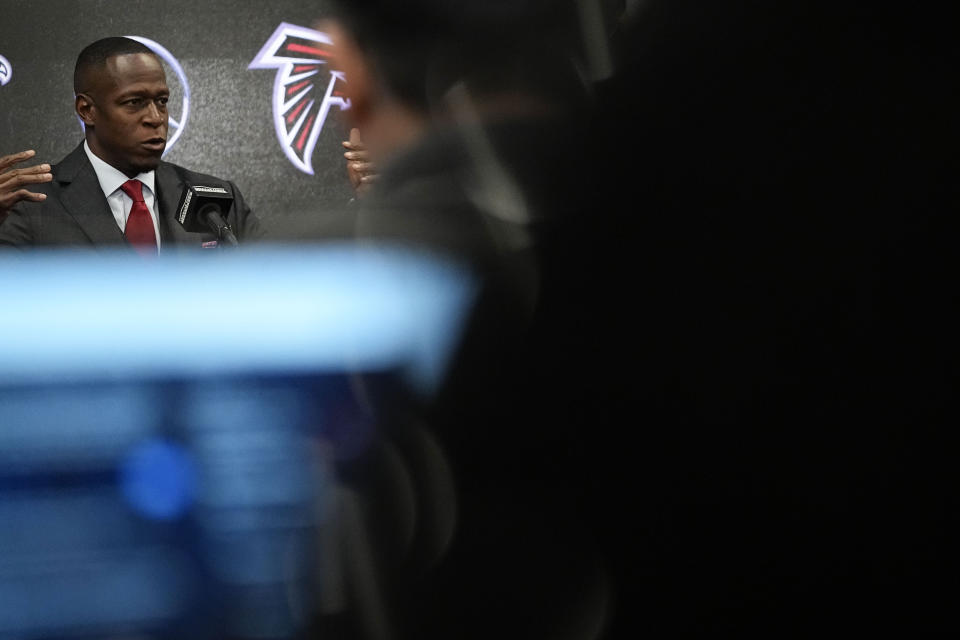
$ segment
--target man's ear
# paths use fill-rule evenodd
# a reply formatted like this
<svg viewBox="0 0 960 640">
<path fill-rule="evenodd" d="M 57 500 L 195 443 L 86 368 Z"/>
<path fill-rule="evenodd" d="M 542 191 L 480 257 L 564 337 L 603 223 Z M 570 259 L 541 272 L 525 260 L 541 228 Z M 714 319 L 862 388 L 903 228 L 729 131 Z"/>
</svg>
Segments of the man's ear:
<svg viewBox="0 0 960 640">
<path fill-rule="evenodd" d="M 88 126 L 91 126 L 95 124 L 95 105 L 90 97 L 86 94 L 80 93 L 75 96 L 75 111 L 84 124 Z"/>
<path fill-rule="evenodd" d="M 373 71 L 369 61 L 352 36 L 340 23 L 334 20 L 323 20 L 318 23 L 316 29 L 330 36 L 332 43 L 330 61 L 331 69 L 343 72 L 346 80 L 344 92 L 351 102 L 351 107 L 342 113 L 349 122 L 349 126 L 361 128 L 370 116 L 370 112 L 374 99 L 373 91 L 374 81 Z"/>
</svg>

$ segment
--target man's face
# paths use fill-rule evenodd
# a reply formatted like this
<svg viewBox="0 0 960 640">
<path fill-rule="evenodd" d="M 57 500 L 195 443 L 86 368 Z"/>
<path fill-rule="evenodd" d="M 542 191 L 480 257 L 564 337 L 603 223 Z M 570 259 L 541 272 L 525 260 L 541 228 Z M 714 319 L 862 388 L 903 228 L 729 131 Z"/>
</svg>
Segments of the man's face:
<svg viewBox="0 0 960 640">
<path fill-rule="evenodd" d="M 158 59 L 151 54 L 128 54 L 108 58 L 104 70 L 89 82 L 90 90 L 77 96 L 77 111 L 87 127 L 89 145 L 95 154 L 130 177 L 157 167 L 166 145 L 168 125 L 167 104 L 169 93 L 163 68 Z"/>
</svg>

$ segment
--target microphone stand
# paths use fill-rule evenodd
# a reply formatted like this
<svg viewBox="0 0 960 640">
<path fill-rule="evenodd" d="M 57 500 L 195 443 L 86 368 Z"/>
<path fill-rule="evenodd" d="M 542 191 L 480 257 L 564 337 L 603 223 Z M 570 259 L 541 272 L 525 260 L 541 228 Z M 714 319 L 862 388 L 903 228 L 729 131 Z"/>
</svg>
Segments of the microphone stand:
<svg viewBox="0 0 960 640">
<path fill-rule="evenodd" d="M 230 246 L 235 247 L 239 244 L 237 239 L 230 226 L 223 219 L 219 207 L 214 204 L 206 204 L 198 213 L 198 217 L 205 222 L 216 234 L 219 242 L 225 242 Z"/>
</svg>

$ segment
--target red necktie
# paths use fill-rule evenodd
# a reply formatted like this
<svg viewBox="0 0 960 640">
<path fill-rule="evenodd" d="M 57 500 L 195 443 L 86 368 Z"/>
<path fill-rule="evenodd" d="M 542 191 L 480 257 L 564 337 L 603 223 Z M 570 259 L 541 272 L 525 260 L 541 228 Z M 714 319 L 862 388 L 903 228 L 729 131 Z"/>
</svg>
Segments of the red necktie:
<svg viewBox="0 0 960 640">
<path fill-rule="evenodd" d="M 157 245 L 154 225 L 149 211 L 144 201 L 142 193 L 142 183 L 137 180 L 129 180 L 119 187 L 134 201 L 128 217 L 124 234 L 127 239 L 142 256 L 157 256 Z"/>
</svg>

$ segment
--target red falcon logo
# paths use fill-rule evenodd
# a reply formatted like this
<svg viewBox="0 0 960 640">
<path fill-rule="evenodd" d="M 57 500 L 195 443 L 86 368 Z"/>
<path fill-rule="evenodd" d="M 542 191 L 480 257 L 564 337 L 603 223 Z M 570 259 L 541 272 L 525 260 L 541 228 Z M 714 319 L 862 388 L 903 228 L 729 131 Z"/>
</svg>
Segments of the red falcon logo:
<svg viewBox="0 0 960 640">
<path fill-rule="evenodd" d="M 276 134 L 286 156 L 301 171 L 313 175 L 312 156 L 317 141 L 331 107 L 335 106 L 342 110 L 349 108 L 349 102 L 337 88 L 346 80 L 342 72 L 329 69 L 328 63 L 330 38 L 322 32 L 282 22 L 251 63 L 248 69 L 277 69 L 273 94 L 273 115 Z"/>
</svg>

